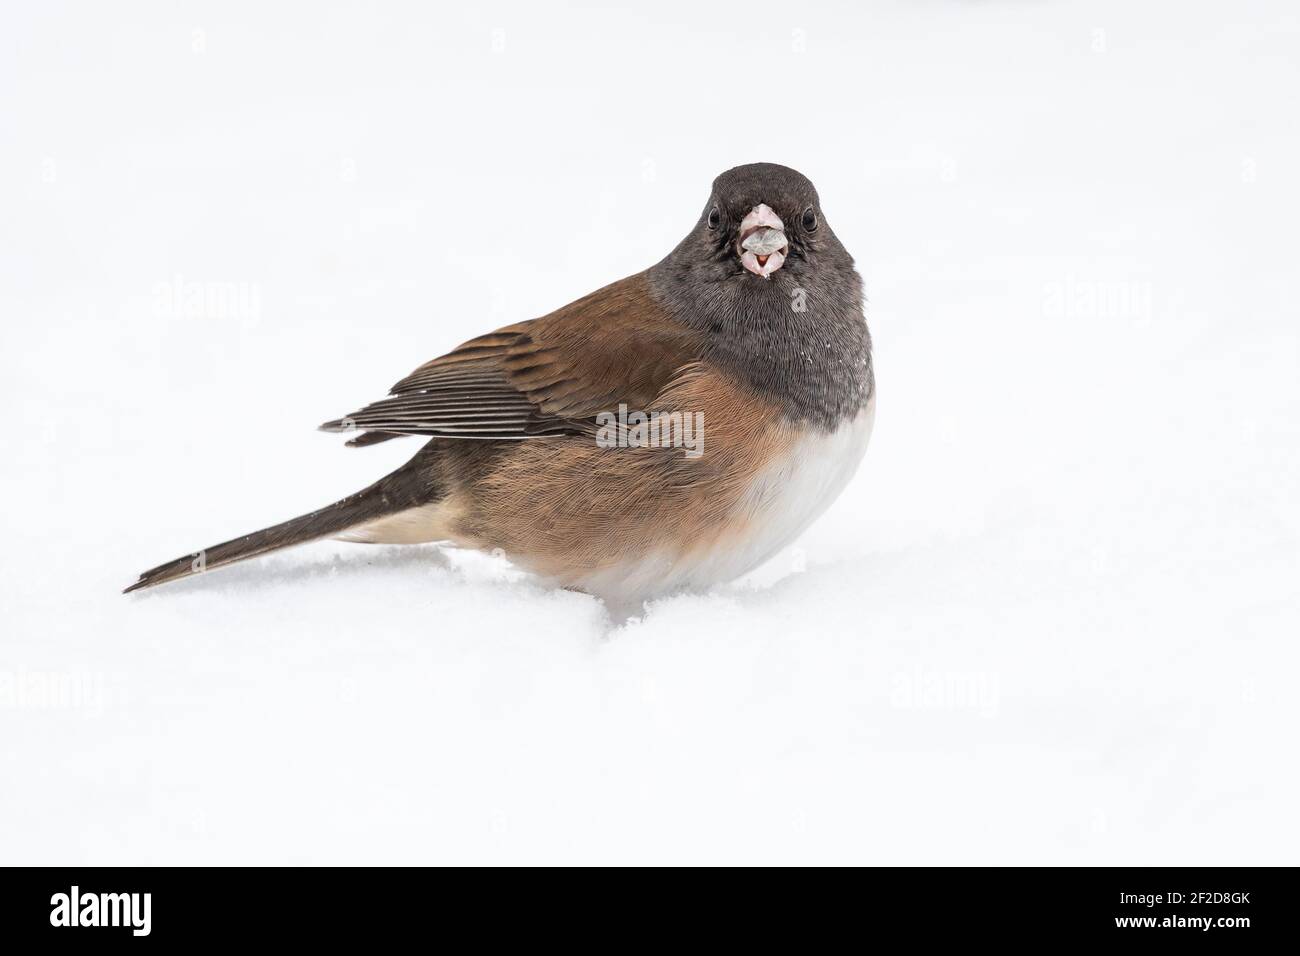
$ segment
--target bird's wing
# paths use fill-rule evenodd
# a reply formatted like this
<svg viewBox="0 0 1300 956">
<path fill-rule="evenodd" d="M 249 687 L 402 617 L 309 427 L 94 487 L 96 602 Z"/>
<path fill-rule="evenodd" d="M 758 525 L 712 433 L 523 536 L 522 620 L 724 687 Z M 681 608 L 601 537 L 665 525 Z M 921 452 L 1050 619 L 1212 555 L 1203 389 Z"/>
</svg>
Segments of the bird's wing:
<svg viewBox="0 0 1300 956">
<path fill-rule="evenodd" d="M 479 439 L 522 439 L 546 435 L 589 433 L 599 412 L 617 412 L 621 402 L 631 410 L 645 410 L 673 376 L 700 357 L 700 336 L 668 316 L 651 297 L 643 273 L 605 287 L 545 317 L 510 325 L 464 343 L 451 352 L 424 364 L 393 386 L 388 397 L 320 427 L 327 431 L 363 432 L 347 444 L 364 446 L 404 434 Z"/>
</svg>

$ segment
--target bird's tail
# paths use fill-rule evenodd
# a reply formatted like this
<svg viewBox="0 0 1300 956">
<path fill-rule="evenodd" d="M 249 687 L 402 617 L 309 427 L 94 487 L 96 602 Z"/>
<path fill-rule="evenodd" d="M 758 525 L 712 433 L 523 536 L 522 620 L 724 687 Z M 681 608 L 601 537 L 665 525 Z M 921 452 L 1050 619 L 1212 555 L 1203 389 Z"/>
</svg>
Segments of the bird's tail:
<svg viewBox="0 0 1300 956">
<path fill-rule="evenodd" d="M 439 496 L 436 488 L 419 467 L 421 456 L 417 455 L 410 463 L 363 490 L 318 510 L 178 558 L 141 573 L 138 580 L 123 590 L 123 594 L 151 587 L 285 548 L 315 540 L 332 537 L 389 516 L 436 501 Z"/>
</svg>

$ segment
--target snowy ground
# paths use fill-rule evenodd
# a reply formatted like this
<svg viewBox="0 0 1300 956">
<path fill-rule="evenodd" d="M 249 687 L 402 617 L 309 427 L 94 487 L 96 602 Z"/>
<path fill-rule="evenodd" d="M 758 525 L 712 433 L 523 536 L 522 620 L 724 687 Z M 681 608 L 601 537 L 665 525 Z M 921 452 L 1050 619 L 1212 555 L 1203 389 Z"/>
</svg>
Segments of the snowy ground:
<svg viewBox="0 0 1300 956">
<path fill-rule="evenodd" d="M 1295 224 L 1300 210 L 1300 16 L 1291 3 L 937 3 L 874 4 L 637 5 L 558 16 L 537 5 L 302 6 L 252 4 L 8 5 L 0 25 L 0 289 L 5 327 L 0 382 L 11 419 L 4 456 L 3 636 L 0 640 L 0 863 L 495 862 L 1296 863 L 1300 403 Z M 355 452 L 313 426 L 374 398 L 417 363 L 493 326 L 540 314 L 660 258 L 690 226 L 717 171 L 763 158 L 805 170 L 868 281 L 880 392 L 876 435 L 861 474 L 823 520 L 750 580 L 710 595 L 666 599 L 618 629 L 590 597 L 545 591 L 487 557 L 340 544 L 314 546 L 133 598 L 118 593 L 143 567 L 337 499 L 404 461 L 412 441 Z M 528 223 L 561 233 L 552 249 L 530 249 Z"/>
</svg>

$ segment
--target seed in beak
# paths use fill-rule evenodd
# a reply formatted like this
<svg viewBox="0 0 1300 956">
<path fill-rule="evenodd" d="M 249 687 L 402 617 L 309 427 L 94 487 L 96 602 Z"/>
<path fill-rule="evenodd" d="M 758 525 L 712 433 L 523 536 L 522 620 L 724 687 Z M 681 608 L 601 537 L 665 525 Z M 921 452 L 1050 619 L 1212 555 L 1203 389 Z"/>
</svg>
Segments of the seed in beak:
<svg viewBox="0 0 1300 956">
<path fill-rule="evenodd" d="M 788 245 L 785 234 L 779 228 L 759 227 L 746 237 L 741 244 L 743 249 L 753 252 L 757 256 L 766 257 Z"/>
<path fill-rule="evenodd" d="M 782 221 L 771 208 L 761 203 L 747 214 L 740 225 L 737 253 L 745 269 L 765 279 L 781 268 L 789 251 L 788 242 Z"/>
</svg>

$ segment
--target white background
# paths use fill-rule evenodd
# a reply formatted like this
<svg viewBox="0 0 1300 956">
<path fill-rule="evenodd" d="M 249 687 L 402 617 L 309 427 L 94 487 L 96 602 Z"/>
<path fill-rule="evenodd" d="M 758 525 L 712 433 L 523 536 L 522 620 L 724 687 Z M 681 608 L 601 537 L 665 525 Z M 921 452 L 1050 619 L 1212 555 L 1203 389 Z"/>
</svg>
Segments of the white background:
<svg viewBox="0 0 1300 956">
<path fill-rule="evenodd" d="M 463 4 L 7 4 L 0 20 L 0 383 L 5 411 L 0 689 L 0 863 L 482 862 L 1296 863 L 1298 429 L 1296 252 L 1300 17 L 1291 3 L 750 3 L 742 4 Z M 720 170 L 763 159 L 808 173 L 867 281 L 879 381 L 877 431 L 861 472 L 835 507 L 790 550 L 735 587 L 654 603 L 643 619 L 615 628 L 593 598 L 546 591 L 488 557 L 329 542 L 135 597 L 117 593 L 144 567 L 333 501 L 403 462 L 414 440 L 354 451 L 313 427 L 377 397 L 415 365 L 482 331 L 542 313 L 659 260 L 691 226 Z"/>
</svg>

